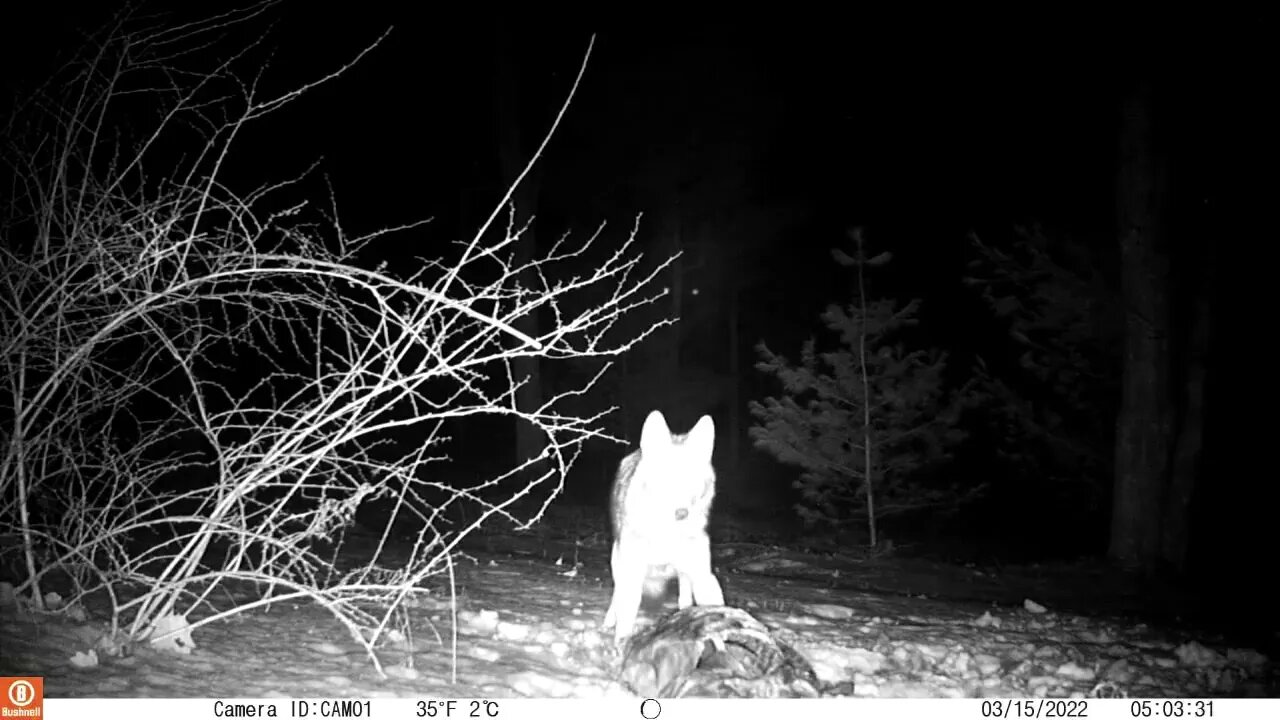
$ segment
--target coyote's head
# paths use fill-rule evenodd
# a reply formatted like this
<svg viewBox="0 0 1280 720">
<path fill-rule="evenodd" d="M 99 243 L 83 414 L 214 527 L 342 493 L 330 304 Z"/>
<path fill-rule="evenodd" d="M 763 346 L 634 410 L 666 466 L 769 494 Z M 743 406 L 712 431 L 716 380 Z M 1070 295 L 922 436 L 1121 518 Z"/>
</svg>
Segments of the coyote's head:
<svg viewBox="0 0 1280 720">
<path fill-rule="evenodd" d="M 649 414 L 643 426 L 640 443 L 640 457 L 631 480 L 626 510 L 631 520 L 639 520 L 641 515 L 647 522 L 689 524 L 699 530 L 704 530 L 714 493 L 715 475 L 712 464 L 715 431 L 712 417 L 704 415 L 687 434 L 679 435 L 672 434 L 661 412 L 656 410 Z"/>
</svg>

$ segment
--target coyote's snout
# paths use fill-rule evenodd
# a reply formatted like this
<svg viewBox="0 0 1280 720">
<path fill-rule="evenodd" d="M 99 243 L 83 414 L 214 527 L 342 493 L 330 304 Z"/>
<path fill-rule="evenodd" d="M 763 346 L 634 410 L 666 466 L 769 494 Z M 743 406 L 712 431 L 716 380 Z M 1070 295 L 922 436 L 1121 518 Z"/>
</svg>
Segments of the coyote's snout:
<svg viewBox="0 0 1280 720">
<path fill-rule="evenodd" d="M 724 604 L 722 588 L 712 572 L 707 523 L 715 488 L 715 475 L 711 460 L 714 446 L 714 424 L 710 416 L 703 416 L 687 435 L 672 435 L 661 411 L 651 411 L 644 424 L 638 449 L 622 459 L 611 494 L 611 516 L 613 535 L 611 566 L 614 589 L 603 627 L 613 627 L 618 641 L 632 634 L 643 594 L 656 589 L 652 581 L 677 577 L 679 606 Z"/>
</svg>

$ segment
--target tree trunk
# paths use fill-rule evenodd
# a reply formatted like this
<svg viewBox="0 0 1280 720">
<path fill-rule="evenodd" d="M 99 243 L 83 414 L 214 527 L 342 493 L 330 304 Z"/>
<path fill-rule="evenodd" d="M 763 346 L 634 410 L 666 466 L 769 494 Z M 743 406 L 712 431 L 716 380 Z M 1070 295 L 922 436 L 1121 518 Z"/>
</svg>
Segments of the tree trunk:
<svg viewBox="0 0 1280 720">
<path fill-rule="evenodd" d="M 744 488 L 738 470 L 741 464 L 742 411 L 743 413 L 740 347 L 740 280 L 735 272 L 726 279 L 730 289 L 728 293 L 729 301 L 727 310 L 728 334 L 728 361 L 729 385 L 728 422 L 726 461 L 726 469 L 735 484 L 735 491 L 740 491 Z"/>
<path fill-rule="evenodd" d="M 1186 569 L 1192 499 L 1200 467 L 1205 421 L 1205 389 L 1209 348 L 1211 336 L 1211 315 L 1215 265 L 1213 257 L 1214 251 L 1210 246 L 1201 267 L 1200 279 L 1193 296 L 1185 365 L 1185 383 L 1180 410 L 1180 425 L 1172 461 L 1169 489 L 1165 504 L 1162 528 L 1162 562 L 1181 573 Z"/>
<path fill-rule="evenodd" d="M 492 97 L 497 132 L 500 168 L 504 187 L 515 181 L 532 155 L 531 143 L 525 143 L 519 81 L 512 57 L 516 51 L 517 36 L 500 20 L 494 51 L 495 67 Z M 514 381 L 524 383 L 516 392 L 516 407 L 521 412 L 533 412 L 542 405 L 543 391 L 539 357 L 522 357 L 514 358 L 512 365 Z M 538 169 L 536 165 L 513 194 L 517 227 L 531 220 L 536 213 L 540 186 Z M 541 430 L 527 421 L 517 418 L 515 429 L 515 453 L 518 464 L 539 456 L 545 449 L 546 440 Z M 523 237 L 515 244 L 513 262 L 521 267 L 533 258 L 536 247 L 535 228 L 531 222 Z M 537 314 L 529 313 L 518 317 L 513 324 L 515 328 L 533 337 L 541 335 Z M 536 287 L 536 275 L 520 281 L 525 287 Z M 540 468 L 534 466 L 528 475 L 533 478 Z"/>
<path fill-rule="evenodd" d="M 1153 147 L 1151 116 L 1152 105 L 1151 88 L 1145 85 L 1125 99 L 1120 141 L 1120 159 L 1117 183 L 1117 217 L 1122 266 L 1122 292 L 1125 309 L 1124 367 L 1117 430 L 1113 502 L 1109 556 L 1125 568 L 1154 570 L 1161 555 L 1161 518 L 1164 508 L 1172 429 L 1169 395 L 1169 266 L 1160 220 L 1164 183 Z"/>
</svg>

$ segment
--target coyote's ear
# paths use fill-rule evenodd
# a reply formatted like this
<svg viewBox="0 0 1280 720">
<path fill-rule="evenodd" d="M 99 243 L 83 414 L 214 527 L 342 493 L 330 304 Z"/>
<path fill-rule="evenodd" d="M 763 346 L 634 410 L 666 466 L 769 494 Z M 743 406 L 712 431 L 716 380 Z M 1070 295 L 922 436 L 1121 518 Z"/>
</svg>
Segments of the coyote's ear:
<svg viewBox="0 0 1280 720">
<path fill-rule="evenodd" d="M 655 449 L 665 446 L 670 446 L 672 441 L 670 431 L 664 416 L 659 410 L 653 410 L 647 417 L 643 426 L 640 443 L 641 450 Z"/>
<path fill-rule="evenodd" d="M 715 433 L 714 422 L 710 415 L 703 415 L 687 436 L 685 442 L 695 454 L 701 458 L 705 457 L 705 462 L 711 462 L 714 447 Z"/>
</svg>

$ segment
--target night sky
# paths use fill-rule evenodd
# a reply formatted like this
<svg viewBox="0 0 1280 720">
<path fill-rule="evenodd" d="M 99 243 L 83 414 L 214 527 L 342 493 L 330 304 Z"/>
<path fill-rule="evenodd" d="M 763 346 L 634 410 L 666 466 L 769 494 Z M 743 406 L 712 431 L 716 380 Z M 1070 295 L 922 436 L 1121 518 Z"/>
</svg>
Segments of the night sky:
<svg viewBox="0 0 1280 720">
<path fill-rule="evenodd" d="M 333 69 L 390 27 L 389 39 L 347 76 L 290 109 L 285 137 L 264 125 L 281 170 L 322 157 L 345 204 L 364 224 L 423 214 L 445 217 L 455 209 L 460 185 L 485 185 L 492 160 L 489 88 L 493 51 L 502 37 L 518 64 L 529 133 L 541 135 L 569 87 L 593 32 L 597 45 L 577 100 L 547 156 L 551 198 L 563 225 L 587 225 L 594 217 L 575 220 L 574 184 L 617 180 L 619 160 L 632 161 L 680 140 L 742 138 L 742 152 L 719 159 L 752 166 L 758 186 L 751 202 L 798 202 L 810 209 L 815 247 L 830 242 L 820 234 L 850 224 L 864 224 L 896 242 L 945 243 L 944 237 L 1031 221 L 1098 236 L 1110 233 L 1117 120 L 1117 81 L 1130 63 L 1117 46 L 1124 29 L 1084 31 L 1088 24 L 1028 23 L 1021 33 L 971 20 L 934 29 L 858 13 L 839 19 L 711 16 L 602 18 L 507 14 L 449 16 L 373 2 L 356 15 L 283 6 L 266 43 L 277 48 L 265 81 L 276 88 Z M 92 29 L 104 10 L 50 2 L 22 12 L 48 13 L 5 24 L 6 95 L 38 78 L 55 51 L 66 52 L 75 27 Z M 1179 143 L 1211 131 L 1215 67 L 1208 44 L 1156 58 L 1162 72 L 1175 77 Z M 610 218 L 644 209 L 614 202 Z M 1212 187 L 1198 187 L 1189 194 L 1210 195 Z"/>
<path fill-rule="evenodd" d="M 812 274 L 824 264 L 826 247 L 850 225 L 864 225 L 887 245 L 920 245 L 923 252 L 961 242 L 966 232 L 1001 233 L 1014 224 L 1038 223 L 1105 242 L 1112 234 L 1119 83 L 1143 59 L 1167 85 L 1165 127 L 1186 181 L 1178 188 L 1189 204 L 1209 204 L 1220 188 L 1224 148 L 1211 147 L 1231 125 L 1219 112 L 1231 91 L 1219 43 L 1181 44 L 1175 35 L 1145 38 L 1128 24 L 1030 18 L 1016 30 L 977 19 L 940 19 L 930 27 L 856 11 L 845 17 L 792 19 L 761 14 L 568 18 L 530 12 L 450 15 L 373 1 L 356 13 L 321 12 L 284 2 L 265 43 L 275 49 L 263 86 L 278 89 L 336 68 L 391 27 L 387 41 L 347 74 L 255 130 L 242 150 L 258 160 L 258 147 L 269 147 L 276 159 L 261 174 L 271 178 L 321 158 L 356 229 L 427 215 L 459 223 L 459 194 L 494 184 L 493 126 L 489 99 L 494 48 L 501 45 L 518 60 L 525 132 L 540 138 L 566 94 L 594 32 L 597 46 L 576 101 L 543 161 L 549 179 L 542 200 L 555 228 L 586 227 L 604 217 L 621 224 L 646 207 L 634 198 L 580 198 L 605 184 L 626 185 L 625 172 L 683 142 L 732 144 L 711 166 L 689 167 L 686 174 L 702 176 L 744 170 L 751 175 L 740 204 L 799 205 L 804 215 L 785 243 L 790 251 L 809 244 L 823 259 L 799 261 Z M 55 54 L 69 52 L 77 29 L 93 29 L 112 4 L 52 3 L 25 8 L 4 26 L 5 97 L 43 78 Z M 1142 48 L 1120 46 L 1136 36 Z"/>
<path fill-rule="evenodd" d="M 349 72 L 252 129 L 233 155 L 230 176 L 247 184 L 297 173 L 319 159 L 353 233 L 431 216 L 434 223 L 385 251 L 390 259 L 432 254 L 432 245 L 468 236 L 502 194 L 491 93 L 497 51 L 507 53 L 517 73 L 525 142 L 540 140 L 567 93 L 594 33 L 595 48 L 575 100 L 541 163 L 537 237 L 589 232 L 606 220 L 619 240 L 637 215 L 684 197 L 712 245 L 756 237 L 753 280 L 740 300 L 742 341 L 748 351 L 759 338 L 793 355 L 801 340 L 819 330 L 817 314 L 827 303 L 844 301 L 848 273 L 830 261 L 829 248 L 845 244 L 848 228 L 863 226 L 873 247 L 895 252 L 883 291 L 934 302 L 926 318 L 931 334 L 959 351 L 976 352 L 969 324 L 977 306 L 959 284 L 970 232 L 997 243 L 1027 225 L 1070 236 L 1101 250 L 1115 247 L 1115 182 L 1121 89 L 1135 76 L 1149 77 L 1158 87 L 1157 134 L 1169 171 L 1174 242 L 1239 227 L 1230 205 L 1246 115 L 1240 62 L 1212 24 L 1198 25 L 1195 43 L 1183 33 L 1118 19 L 977 17 L 889 18 L 852 10 L 841 16 L 779 17 L 781 6 L 700 16 L 633 8 L 625 18 L 522 11 L 455 14 L 430 4 L 364 2 L 330 10 L 296 1 L 277 8 L 265 45 L 276 49 L 263 86 L 278 89 L 333 71 L 391 27 L 385 42 Z M 105 10 L 47 1 L 2 24 L 5 101 L 45 75 L 56 53 L 70 51 L 76 29 L 92 28 Z M 1246 487 L 1232 463 L 1241 440 L 1218 437 L 1207 464 L 1221 474 L 1226 499 Z M 1254 542 L 1265 533 L 1223 539 L 1221 548 Z M 1249 525 L 1254 516 L 1219 498 L 1221 506 Z M 1231 397 L 1230 379 L 1215 375 L 1217 398 Z M 1215 426 L 1228 421 L 1221 401 Z"/>
</svg>

